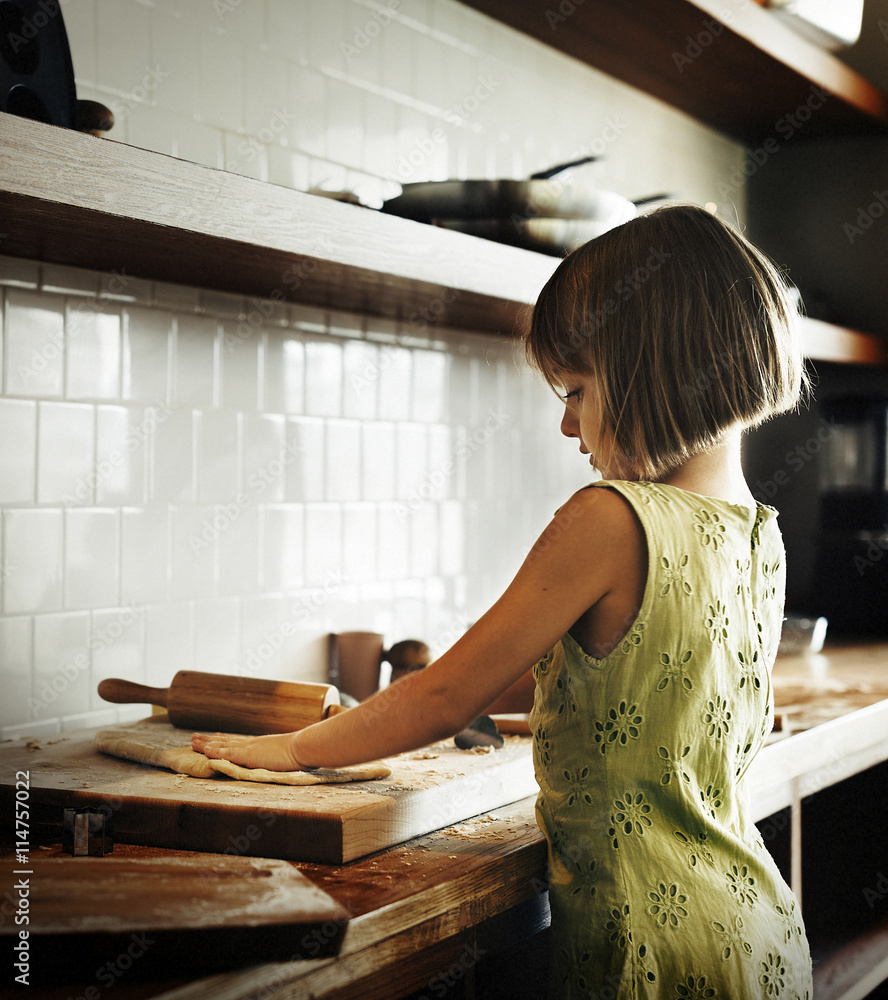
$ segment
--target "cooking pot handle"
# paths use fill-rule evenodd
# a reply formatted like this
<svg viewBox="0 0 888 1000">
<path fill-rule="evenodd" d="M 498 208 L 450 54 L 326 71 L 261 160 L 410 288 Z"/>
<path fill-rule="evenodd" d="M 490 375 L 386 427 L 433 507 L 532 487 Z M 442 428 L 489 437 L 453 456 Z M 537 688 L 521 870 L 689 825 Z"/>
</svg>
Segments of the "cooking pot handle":
<svg viewBox="0 0 888 1000">
<path fill-rule="evenodd" d="M 549 179 L 566 170 L 578 166 L 595 161 L 600 158 L 591 154 L 586 156 L 554 166 L 530 175 L 530 180 L 544 180 Z"/>
</svg>

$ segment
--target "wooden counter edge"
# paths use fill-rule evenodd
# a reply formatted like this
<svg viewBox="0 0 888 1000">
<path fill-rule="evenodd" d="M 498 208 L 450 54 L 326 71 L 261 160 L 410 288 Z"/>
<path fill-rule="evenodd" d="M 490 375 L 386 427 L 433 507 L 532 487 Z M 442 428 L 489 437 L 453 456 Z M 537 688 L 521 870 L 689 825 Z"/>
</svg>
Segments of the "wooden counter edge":
<svg viewBox="0 0 888 1000">
<path fill-rule="evenodd" d="M 339 954 L 334 958 L 276 962 L 212 976 L 153 995 L 155 1000 L 240 1000 L 272 992 L 277 1000 L 298 1000 L 303 997 L 378 1000 L 419 989 L 471 952 L 478 927 L 524 904 L 546 906 L 546 846 L 534 815 L 534 796 L 342 866 L 298 865 L 303 873 L 352 913 Z M 388 902 L 379 901 L 379 883 L 393 882 Z M 405 895 L 402 882 L 408 873 L 418 890 Z M 372 887 L 363 894 L 354 887 L 362 882 Z"/>
</svg>

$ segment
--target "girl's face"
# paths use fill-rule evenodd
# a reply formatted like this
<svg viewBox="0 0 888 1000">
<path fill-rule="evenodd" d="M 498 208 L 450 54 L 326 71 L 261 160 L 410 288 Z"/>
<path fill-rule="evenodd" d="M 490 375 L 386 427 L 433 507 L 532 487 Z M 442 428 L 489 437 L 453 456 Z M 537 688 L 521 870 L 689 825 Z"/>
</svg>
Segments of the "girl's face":
<svg viewBox="0 0 888 1000">
<path fill-rule="evenodd" d="M 560 428 L 565 437 L 578 439 L 580 453 L 589 456 L 589 463 L 606 479 L 623 479 L 632 478 L 620 464 L 612 433 L 603 420 L 596 380 L 593 375 L 576 375 L 567 380 L 559 397 L 564 401 L 565 409 Z"/>
</svg>

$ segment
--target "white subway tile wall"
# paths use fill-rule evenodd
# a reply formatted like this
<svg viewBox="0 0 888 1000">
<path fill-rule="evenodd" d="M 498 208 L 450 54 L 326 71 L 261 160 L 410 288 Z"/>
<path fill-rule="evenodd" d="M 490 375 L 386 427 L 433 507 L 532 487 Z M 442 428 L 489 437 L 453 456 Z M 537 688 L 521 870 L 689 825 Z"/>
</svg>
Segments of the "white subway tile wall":
<svg viewBox="0 0 888 1000">
<path fill-rule="evenodd" d="M 0 654 L 5 696 L 0 705 L 0 735 L 37 736 L 140 717 L 146 708 L 117 708 L 98 699 L 96 684 L 109 675 L 165 686 L 179 668 L 324 681 L 326 633 L 350 629 L 378 630 L 390 641 L 415 635 L 441 652 L 499 595 L 556 506 L 591 475 L 572 444 L 559 437 L 559 404 L 506 341 L 432 326 L 422 336 L 393 322 L 0 256 L 0 441 Z M 116 113 L 111 138 L 294 188 L 348 190 L 374 208 L 409 180 L 520 176 L 587 152 L 601 156 L 584 178 L 635 199 L 662 191 L 744 217 L 743 193 L 723 183 L 743 161 L 743 148 L 668 107 L 450 0 L 215 0 L 82 0 L 64 7 L 79 97 L 102 101 Z"/>
</svg>

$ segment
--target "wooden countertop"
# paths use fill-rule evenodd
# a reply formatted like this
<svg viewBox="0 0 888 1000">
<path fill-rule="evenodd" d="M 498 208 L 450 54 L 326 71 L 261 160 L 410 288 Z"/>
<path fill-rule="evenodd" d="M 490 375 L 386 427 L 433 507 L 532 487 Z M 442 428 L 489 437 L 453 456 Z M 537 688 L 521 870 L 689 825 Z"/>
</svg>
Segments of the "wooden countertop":
<svg viewBox="0 0 888 1000">
<path fill-rule="evenodd" d="M 338 956 L 262 965 L 197 979 L 171 971 L 168 978 L 117 983 L 116 996 L 170 1000 L 242 1000 L 267 987 L 278 1000 L 295 1000 L 305 996 L 371 1000 L 428 988 L 432 979 L 479 948 L 496 950 L 496 941 L 518 940 L 547 924 L 545 844 L 534 819 L 534 796 L 343 866 L 299 864 L 299 869 L 346 910 L 350 918 Z M 829 647 L 820 655 L 780 657 L 774 669 L 775 704 L 780 708 L 799 704 L 798 718 L 822 718 L 816 728 L 767 746 L 756 760 L 751 778 L 754 816 L 759 819 L 888 756 L 888 643 L 848 643 Z M 118 844 L 114 853 L 124 857 L 189 857 L 189 853 Z M 30 989 L 33 1000 L 67 1000 L 75 986 Z M 61 853 L 59 844 L 51 844 L 47 853 Z"/>
<path fill-rule="evenodd" d="M 839 641 L 825 645 L 823 652 L 778 656 L 772 672 L 772 682 L 775 710 L 788 720 L 790 732 L 806 730 L 888 698 L 888 641 Z"/>
<path fill-rule="evenodd" d="M 477 925 L 492 920 L 486 934 L 501 935 L 510 913 L 524 904 L 521 920 L 531 931 L 547 925 L 545 843 L 535 821 L 534 796 L 340 867 L 299 863 L 299 870 L 337 901 L 350 916 L 338 956 L 270 964 L 198 979 L 171 972 L 169 977 L 145 982 L 125 980 L 116 986 L 115 995 L 134 998 L 170 996 L 170 1000 L 232 1000 L 258 995 L 265 986 L 280 1000 L 293 1000 L 307 996 L 387 1000 L 396 995 L 427 987 L 432 978 L 474 950 L 487 951 L 491 945 Z M 117 844 L 113 855 L 124 857 L 193 857 L 194 853 Z M 66 1000 L 76 988 L 82 996 L 84 984 L 55 986 L 30 988 L 32 1000 Z M 61 854 L 60 844 L 51 844 L 45 854 Z"/>
</svg>

